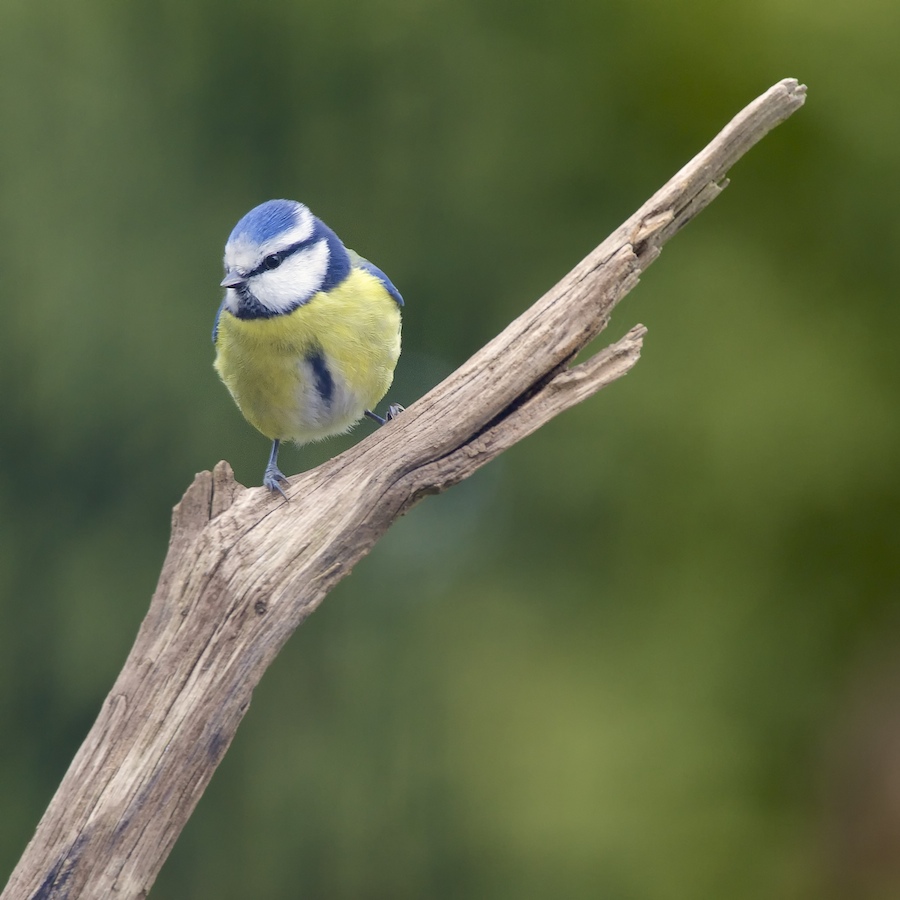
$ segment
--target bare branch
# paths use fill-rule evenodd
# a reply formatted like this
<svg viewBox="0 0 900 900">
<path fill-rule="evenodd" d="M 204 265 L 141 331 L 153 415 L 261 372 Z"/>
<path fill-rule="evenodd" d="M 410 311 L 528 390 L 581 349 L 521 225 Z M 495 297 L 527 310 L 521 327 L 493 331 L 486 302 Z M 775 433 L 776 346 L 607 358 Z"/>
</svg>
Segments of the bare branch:
<svg viewBox="0 0 900 900">
<path fill-rule="evenodd" d="M 612 310 L 659 253 L 663 244 L 721 192 L 727 169 L 770 130 L 804 104 L 805 87 L 787 78 L 750 104 L 710 144 L 560 282 L 445 381 L 371 437 L 314 470 L 290 479 L 289 504 L 262 488 L 246 489 L 236 483 L 226 462 L 198 475 L 175 510 L 169 551 L 151 605 L 129 657 L 0 899 L 144 897 L 233 737 L 262 675 L 293 631 L 402 513 L 424 495 L 447 489 L 558 414 L 628 372 L 638 359 L 645 330 L 641 325 L 586 362 L 570 368 L 571 359 L 606 326 Z"/>
</svg>

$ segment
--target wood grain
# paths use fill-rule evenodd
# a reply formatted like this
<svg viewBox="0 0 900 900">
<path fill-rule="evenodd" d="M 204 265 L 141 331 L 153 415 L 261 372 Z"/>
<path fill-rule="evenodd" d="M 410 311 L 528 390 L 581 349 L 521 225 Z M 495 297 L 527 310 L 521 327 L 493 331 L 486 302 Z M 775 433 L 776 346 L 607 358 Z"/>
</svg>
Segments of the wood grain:
<svg viewBox="0 0 900 900">
<path fill-rule="evenodd" d="M 447 379 L 369 438 L 318 468 L 290 479 L 289 503 L 261 488 L 238 486 L 226 462 L 198 475 L 173 513 L 171 541 L 155 594 L 127 661 L 0 899 L 144 897 L 232 740 L 262 674 L 297 627 L 370 549 L 396 518 L 423 497 L 454 485 L 552 418 L 628 372 L 638 361 L 645 329 L 637 325 L 620 340 L 573 368 L 570 361 L 606 326 L 613 309 L 673 235 L 722 192 L 726 172 L 747 150 L 804 103 L 806 87 L 786 78 L 745 108 L 709 145 L 563 279 Z"/>
</svg>

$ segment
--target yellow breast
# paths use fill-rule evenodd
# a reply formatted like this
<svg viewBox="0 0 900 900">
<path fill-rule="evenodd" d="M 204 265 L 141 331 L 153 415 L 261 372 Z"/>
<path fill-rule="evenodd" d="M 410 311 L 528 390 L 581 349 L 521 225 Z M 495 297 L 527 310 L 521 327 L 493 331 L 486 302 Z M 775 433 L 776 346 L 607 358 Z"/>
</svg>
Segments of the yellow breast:
<svg viewBox="0 0 900 900">
<path fill-rule="evenodd" d="M 305 443 L 346 431 L 383 398 L 391 384 L 400 349 L 400 310 L 377 277 L 355 267 L 341 284 L 326 293 L 318 293 L 292 312 L 267 318 L 239 319 L 223 308 L 218 324 L 215 367 L 246 419 L 266 437 Z"/>
</svg>

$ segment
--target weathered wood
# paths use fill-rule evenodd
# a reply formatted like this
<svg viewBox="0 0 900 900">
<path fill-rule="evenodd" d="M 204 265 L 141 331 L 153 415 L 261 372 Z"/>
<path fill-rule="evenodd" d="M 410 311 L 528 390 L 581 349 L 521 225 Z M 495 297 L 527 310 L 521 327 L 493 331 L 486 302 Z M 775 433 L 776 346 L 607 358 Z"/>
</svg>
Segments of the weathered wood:
<svg viewBox="0 0 900 900">
<path fill-rule="evenodd" d="M 604 328 L 615 305 L 634 285 L 666 241 L 721 192 L 728 167 L 805 102 L 805 87 L 787 78 L 750 104 L 692 161 L 551 290 L 455 372 L 396 419 L 345 453 L 289 481 L 289 504 L 262 488 L 246 489 L 236 483 L 226 462 L 198 475 L 174 511 L 169 551 L 150 608 L 124 667 L 0 899 L 144 897 L 236 732 L 260 677 L 292 633 L 397 518 L 424 495 L 444 491 L 564 410 L 628 372 L 638 359 L 645 329 L 641 326 L 579 366 L 569 367 L 574 355 Z"/>
</svg>

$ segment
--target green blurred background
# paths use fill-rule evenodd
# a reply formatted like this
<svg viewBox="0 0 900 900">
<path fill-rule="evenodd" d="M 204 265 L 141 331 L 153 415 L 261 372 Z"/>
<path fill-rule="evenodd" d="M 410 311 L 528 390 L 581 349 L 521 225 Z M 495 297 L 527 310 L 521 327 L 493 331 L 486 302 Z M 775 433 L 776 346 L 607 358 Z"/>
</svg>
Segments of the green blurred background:
<svg viewBox="0 0 900 900">
<path fill-rule="evenodd" d="M 390 399 L 409 405 L 528 306 L 714 136 L 733 114 L 783 76 L 809 84 L 808 104 L 732 170 L 732 186 L 673 242 L 615 314 L 610 339 L 640 320 L 650 328 L 643 359 L 627 378 L 547 426 L 463 485 L 412 510 L 299 631 L 264 678 L 238 736 L 156 883 L 153 898 L 602 898 L 606 900 L 900 897 L 900 531 L 898 303 L 900 275 L 900 6 L 894 0 L 749 2 L 467 0 L 86 2 L 3 0 L 0 11 L 0 251 L 3 291 L 0 339 L 0 884 L 10 872 L 127 655 L 166 550 L 170 511 L 196 473 L 228 458 L 242 483 L 259 484 L 268 446 L 241 418 L 210 367 L 223 242 L 240 214 L 268 197 L 302 198 L 349 243 L 384 268 L 405 296 L 404 352 Z M 282 454 L 287 473 L 310 467 L 369 433 L 365 423 L 349 438 Z"/>
</svg>

